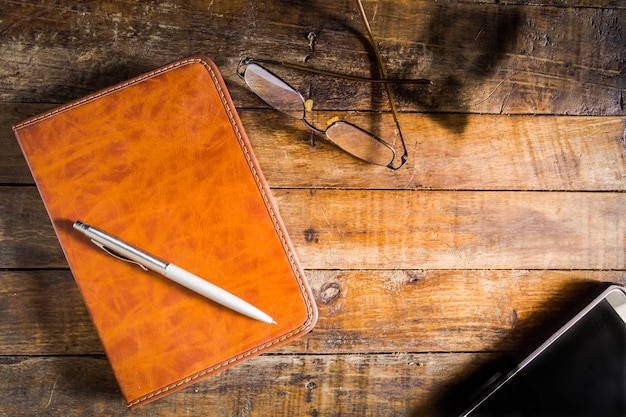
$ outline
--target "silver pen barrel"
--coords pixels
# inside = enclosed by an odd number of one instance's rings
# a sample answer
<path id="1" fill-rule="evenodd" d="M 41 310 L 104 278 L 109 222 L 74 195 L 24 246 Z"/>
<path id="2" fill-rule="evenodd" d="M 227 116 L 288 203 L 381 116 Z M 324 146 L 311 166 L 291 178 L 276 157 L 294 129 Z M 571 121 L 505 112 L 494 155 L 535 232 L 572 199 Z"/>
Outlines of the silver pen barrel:
<path id="1" fill-rule="evenodd" d="M 145 267 L 161 274 L 165 274 L 168 263 L 115 237 L 108 234 L 94 227 L 77 220 L 73 225 L 73 227 L 104 247 Z"/>
<path id="2" fill-rule="evenodd" d="M 221 288 L 171 263 L 168 263 L 105 232 L 82 222 L 76 221 L 72 227 L 89 237 L 95 244 L 108 253 L 122 260 L 138 264 L 143 268 L 152 270 L 161 274 L 173 281 L 215 302 L 251 318 L 270 324 L 277 324 L 270 316 L 249 303 Z"/>

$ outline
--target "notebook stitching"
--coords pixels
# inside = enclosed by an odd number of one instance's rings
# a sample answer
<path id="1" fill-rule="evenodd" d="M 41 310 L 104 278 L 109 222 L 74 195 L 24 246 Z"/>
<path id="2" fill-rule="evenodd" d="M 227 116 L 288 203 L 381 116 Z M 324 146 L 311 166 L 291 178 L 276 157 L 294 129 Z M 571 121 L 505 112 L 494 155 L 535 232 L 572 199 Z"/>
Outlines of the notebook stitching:
<path id="1" fill-rule="evenodd" d="M 283 234 L 269 199 L 266 194 L 253 163 L 245 142 L 238 128 L 236 121 L 217 77 L 213 69 L 206 61 L 196 58 L 176 63 L 137 79 L 136 82 L 143 80 L 165 71 L 190 63 L 198 62 L 202 64 L 209 73 L 215 85 L 230 121 L 254 178 L 279 237 L 282 245 L 286 252 L 307 307 L 307 321 L 300 327 L 280 337 L 214 366 L 203 370 L 158 390 L 154 391 L 128 403 L 129 407 L 139 404 L 159 395 L 188 383 L 203 376 L 255 354 L 287 339 L 305 330 L 313 320 L 312 305 L 306 290 L 296 262 Z"/>
<path id="2" fill-rule="evenodd" d="M 27 120 L 14 126 L 17 129 L 53 116 L 72 108 L 113 93 L 124 88 L 171 70 L 192 63 L 201 63 L 209 73 L 216 88 L 247 161 L 254 178 L 284 249 L 287 255 L 307 307 L 307 320 L 302 326 L 280 337 L 234 357 L 221 363 L 192 375 L 158 390 L 154 391 L 128 403 L 129 407 L 133 406 L 185 384 L 217 370 L 241 360 L 281 342 L 307 329 L 313 319 L 313 313 L 312 302 L 308 295 L 298 267 L 277 219 L 269 199 L 263 187 L 245 142 L 239 129 L 234 116 L 223 91 L 220 83 L 212 67 L 205 61 L 199 58 L 192 58 L 173 63 L 112 87 L 90 95 Z"/>
<path id="3" fill-rule="evenodd" d="M 212 68 L 206 62 L 202 61 L 202 63 L 209 72 L 218 91 L 223 104 L 227 112 L 229 119 L 238 139 L 240 145 L 243 151 L 258 188 L 264 200 L 265 205 L 269 213 L 276 230 L 281 240 L 281 244 L 287 253 L 294 273 L 295 274 L 302 293 L 307 294 L 295 260 L 280 226 L 268 197 L 261 182 L 253 163 L 245 142 L 238 128 L 234 115 L 231 110 L 220 84 Z M 312 310 L 309 298 L 305 297 L 309 314 L 311 316 Z M 312 316 L 305 324 L 309 323 Z"/>
<path id="4" fill-rule="evenodd" d="M 17 129 L 50 117 L 63 112 L 67 110 L 93 100 L 115 92 L 129 86 L 140 82 L 175 68 L 194 62 L 198 62 L 200 59 L 189 59 L 177 62 L 176 62 L 133 79 L 124 82 L 112 87 L 90 95 L 62 106 L 56 108 L 39 116 L 34 117 L 18 124 L 13 128 Z"/>

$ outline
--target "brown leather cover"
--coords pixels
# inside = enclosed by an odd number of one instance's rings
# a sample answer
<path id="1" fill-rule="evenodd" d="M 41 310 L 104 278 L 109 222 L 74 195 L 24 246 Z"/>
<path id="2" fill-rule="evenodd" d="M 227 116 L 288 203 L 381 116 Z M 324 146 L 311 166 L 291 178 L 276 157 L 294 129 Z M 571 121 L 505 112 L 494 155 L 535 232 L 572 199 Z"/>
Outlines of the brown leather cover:
<path id="1" fill-rule="evenodd" d="M 301 267 L 220 74 L 212 61 L 203 56 L 182 60 L 21 123 L 13 128 L 32 172 L 70 266 L 91 315 L 128 406 L 132 408 L 165 395 L 305 334 L 315 326 L 318 311 Z M 97 248 L 85 236 L 72 229 L 73 220 L 82 220 L 121 238 L 134 245 L 205 278 L 258 307 L 276 320 L 276 325 L 266 324 L 235 313 L 187 290 L 157 274 L 116 259 Z"/>

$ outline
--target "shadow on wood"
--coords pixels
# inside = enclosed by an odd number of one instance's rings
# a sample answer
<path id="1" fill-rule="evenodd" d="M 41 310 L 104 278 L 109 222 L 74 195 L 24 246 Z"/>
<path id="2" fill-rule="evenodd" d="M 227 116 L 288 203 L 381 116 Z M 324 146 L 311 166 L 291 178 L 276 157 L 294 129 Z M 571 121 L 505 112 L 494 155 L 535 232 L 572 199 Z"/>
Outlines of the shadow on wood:
<path id="1" fill-rule="evenodd" d="M 437 11 L 433 13 L 425 36 L 432 52 L 432 62 L 456 62 L 457 66 L 442 73 L 435 69 L 426 69 L 426 74 L 437 74 L 437 81 L 427 90 L 420 86 L 398 85 L 395 90 L 401 99 L 414 102 L 421 108 L 428 110 L 434 110 L 442 107 L 440 102 L 443 98 L 456 101 L 452 104 L 462 113 L 469 112 L 468 108 L 463 108 L 465 86 L 485 78 L 496 71 L 500 62 L 516 43 L 522 18 L 521 9 L 508 7 L 479 9 L 460 4 L 437 5 Z M 417 64 L 411 60 L 406 60 L 405 69 L 401 76 L 405 78 L 413 78 L 417 75 L 412 68 Z M 445 127 L 456 134 L 464 131 L 465 123 L 444 124 L 445 119 L 437 119 Z M 459 72 L 463 73 L 463 78 L 458 76 Z M 460 54 L 457 56 L 448 56 L 451 54 Z M 419 43 L 419 39 L 413 42 Z"/>
<path id="2" fill-rule="evenodd" d="M 505 375 L 564 324 L 584 306 L 604 289 L 608 284 L 582 280 L 574 282 L 563 287 L 561 291 L 556 293 L 542 306 L 537 307 L 538 312 L 523 323 L 519 324 L 518 330 L 523 332 L 522 327 L 537 329 L 533 332 L 523 331 L 533 336 L 520 345 L 513 351 L 506 351 L 501 347 L 511 346 L 512 342 L 508 339 L 516 337 L 513 333 L 491 349 L 494 352 L 500 352 L 496 357 L 481 363 L 476 363 L 469 369 L 455 380 L 444 383 L 441 389 L 433 395 L 434 409 L 441 410 L 440 416 L 457 416 L 469 407 L 487 386 L 488 382 L 498 375 Z M 428 409 L 416 409 L 411 415 L 415 417 L 432 414 L 431 403 Z"/>

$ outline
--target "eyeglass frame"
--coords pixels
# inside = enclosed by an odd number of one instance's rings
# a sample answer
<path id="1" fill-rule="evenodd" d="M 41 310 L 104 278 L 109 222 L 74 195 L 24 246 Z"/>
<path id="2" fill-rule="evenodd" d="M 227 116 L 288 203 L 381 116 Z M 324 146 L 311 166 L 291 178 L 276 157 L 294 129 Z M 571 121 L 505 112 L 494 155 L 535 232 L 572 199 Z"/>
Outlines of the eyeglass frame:
<path id="1" fill-rule="evenodd" d="M 249 88 L 269 105 L 274 109 L 293 117 L 301 121 L 312 131 L 319 134 L 325 135 L 326 139 L 354 157 L 361 159 L 366 162 L 387 167 L 392 166 L 396 160 L 396 151 L 393 146 L 377 136 L 352 123 L 334 118 L 328 121 L 327 127 L 323 128 L 316 126 L 308 117 L 313 109 L 312 106 L 313 100 L 309 99 L 305 100 L 301 93 L 296 90 L 295 88 L 268 69 L 258 63 L 263 62 L 267 64 L 267 60 L 256 60 L 252 58 L 246 58 L 241 60 L 237 70 L 239 77 L 243 79 Z M 298 115 L 294 114 L 292 110 L 278 106 L 272 101 L 268 101 L 257 89 L 248 78 L 248 71 L 255 73 L 258 77 L 259 72 L 267 74 L 262 78 L 269 77 L 275 81 L 270 81 L 271 84 L 278 83 L 285 89 L 298 98 L 300 106 Z M 346 148 L 341 140 L 331 132 L 341 127 L 339 126 L 344 126 L 354 130 L 354 134 L 363 134 L 368 138 L 378 144 L 379 149 L 386 149 L 387 157 L 382 160 L 379 158 L 372 158 L 365 156 L 354 149 Z M 364 142 L 362 146 L 366 146 Z"/>
<path id="2" fill-rule="evenodd" d="M 275 60 L 246 57 L 241 60 L 237 67 L 237 75 L 246 82 L 245 77 L 246 67 L 251 64 L 256 65 L 264 70 L 284 84 L 296 93 L 302 98 L 304 115 L 300 119 L 308 128 L 317 133 L 322 134 L 326 134 L 326 129 L 321 129 L 316 126 L 306 118 L 306 113 L 311 109 L 306 106 L 305 101 L 299 92 L 288 83 L 271 71 L 259 64 L 275 65 L 297 70 L 338 78 L 354 81 L 387 84 L 392 83 L 415 84 L 432 84 L 430 80 L 424 79 L 375 79 L 340 73 L 333 72 L 286 62 Z M 400 164 L 393 164 L 397 161 L 395 148 L 384 140 L 354 124 L 346 121 L 340 121 L 368 134 L 374 139 L 391 150 L 393 157 L 389 164 L 383 165 L 391 169 L 396 170 L 402 167 L 406 162 L 408 158 L 408 153 L 398 118 L 395 106 L 391 106 L 391 109 L 403 149 L 403 153 L 400 159 Z M 349 151 L 346 152 L 369 163 L 377 164 L 378 163 L 361 158 Z M 276 108 L 272 104 L 268 103 L 274 109 L 285 113 L 282 109 Z M 327 135 L 325 136 L 333 143 L 335 142 Z M 256 94 L 257 94 L 252 87 L 247 85 Z"/>
<path id="3" fill-rule="evenodd" d="M 356 0 L 357 6 L 368 35 L 369 41 L 374 50 L 377 60 L 378 65 L 382 78 L 376 79 L 344 74 L 276 60 L 251 58 L 247 57 L 242 59 L 237 66 L 237 75 L 244 80 L 245 69 L 241 68 L 254 63 L 265 70 L 285 84 L 295 92 L 299 94 L 293 87 L 270 71 L 257 64 L 262 63 L 272 65 L 277 65 L 288 68 L 312 73 L 355 81 L 375 83 L 383 83 L 388 97 L 392 115 L 399 135 L 403 150 L 399 165 L 395 165 L 396 157 L 396 153 L 394 148 L 382 139 L 371 133 L 349 122 L 344 122 L 371 135 L 373 139 L 390 148 L 393 153 L 393 157 L 390 163 L 386 166 L 392 170 L 396 170 L 404 166 L 408 158 L 408 152 L 399 122 L 399 118 L 396 106 L 393 98 L 390 83 L 425 84 L 433 84 L 429 79 L 388 79 L 386 73 L 380 52 L 373 36 L 370 25 L 362 5 L 361 0 Z M 326 130 L 319 129 L 307 120 L 306 121 L 306 113 L 301 120 L 312 130 L 318 133 L 325 134 Z M 354 156 L 359 157 L 351 152 L 347 152 Z M 369 163 L 374 162 L 364 160 Z"/>

